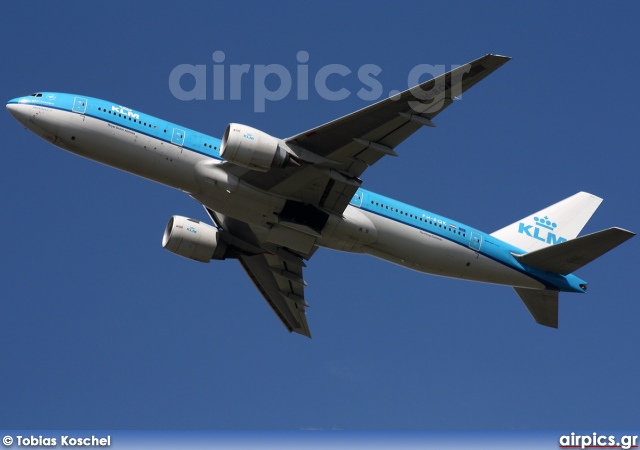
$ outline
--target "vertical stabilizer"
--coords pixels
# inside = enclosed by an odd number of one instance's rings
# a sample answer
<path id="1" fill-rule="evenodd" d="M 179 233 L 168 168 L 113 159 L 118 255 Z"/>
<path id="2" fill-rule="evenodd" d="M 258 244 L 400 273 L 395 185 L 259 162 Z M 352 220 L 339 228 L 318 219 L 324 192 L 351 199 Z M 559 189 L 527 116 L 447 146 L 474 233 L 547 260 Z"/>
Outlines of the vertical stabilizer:
<path id="1" fill-rule="evenodd" d="M 580 232 L 603 200 L 595 195 L 584 192 L 580 192 L 491 234 L 494 237 L 517 247 L 527 252 L 537 250 L 552 245 L 574 239 Z"/>

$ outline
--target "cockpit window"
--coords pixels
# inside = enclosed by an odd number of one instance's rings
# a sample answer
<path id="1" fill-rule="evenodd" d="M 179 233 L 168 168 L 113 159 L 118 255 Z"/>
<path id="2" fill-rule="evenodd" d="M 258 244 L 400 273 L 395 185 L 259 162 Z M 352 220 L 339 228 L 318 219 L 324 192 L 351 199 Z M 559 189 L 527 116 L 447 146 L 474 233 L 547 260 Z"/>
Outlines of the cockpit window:
<path id="1" fill-rule="evenodd" d="M 42 97 L 42 93 L 35 93 L 33 94 L 28 95 L 31 96 L 38 98 L 38 97 Z"/>

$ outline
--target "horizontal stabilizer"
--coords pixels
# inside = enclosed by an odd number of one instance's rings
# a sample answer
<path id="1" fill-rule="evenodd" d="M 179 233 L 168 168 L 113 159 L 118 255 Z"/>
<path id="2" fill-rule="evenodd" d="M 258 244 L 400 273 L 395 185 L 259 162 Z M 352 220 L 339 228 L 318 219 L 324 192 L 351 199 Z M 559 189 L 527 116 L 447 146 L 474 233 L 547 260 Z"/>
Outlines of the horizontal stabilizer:
<path id="1" fill-rule="evenodd" d="M 514 289 L 538 324 L 554 328 L 558 328 L 558 291 L 539 290 L 522 288 L 514 288 Z"/>
<path id="2" fill-rule="evenodd" d="M 635 234 L 626 230 L 614 227 L 606 230 L 587 235 L 522 255 L 513 255 L 520 263 L 537 269 L 564 275 L 571 273 L 599 257 L 634 236 Z"/>

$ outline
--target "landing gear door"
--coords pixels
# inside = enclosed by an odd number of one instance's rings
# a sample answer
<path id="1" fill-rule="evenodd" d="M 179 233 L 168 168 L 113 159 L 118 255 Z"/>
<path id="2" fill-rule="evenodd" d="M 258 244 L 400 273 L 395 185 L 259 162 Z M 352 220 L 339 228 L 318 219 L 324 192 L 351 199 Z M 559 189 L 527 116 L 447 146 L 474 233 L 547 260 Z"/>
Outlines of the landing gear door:
<path id="1" fill-rule="evenodd" d="M 472 231 L 470 235 L 469 247 L 474 250 L 479 252 L 482 244 L 482 235 L 479 233 Z"/>

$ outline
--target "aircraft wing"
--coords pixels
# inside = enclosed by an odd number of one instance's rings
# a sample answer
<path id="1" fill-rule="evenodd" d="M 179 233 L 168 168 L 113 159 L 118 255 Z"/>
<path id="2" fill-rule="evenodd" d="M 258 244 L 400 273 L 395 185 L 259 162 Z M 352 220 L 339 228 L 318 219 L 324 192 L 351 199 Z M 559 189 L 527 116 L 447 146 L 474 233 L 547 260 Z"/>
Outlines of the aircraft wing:
<path id="1" fill-rule="evenodd" d="M 341 215 L 361 183 L 360 176 L 365 170 L 386 155 L 396 156 L 395 147 L 423 126 L 435 126 L 432 120 L 458 97 L 508 61 L 509 57 L 489 54 L 412 88 L 360 110 L 284 140 L 286 144 L 302 163 L 300 167 L 290 167 L 262 172 L 255 171 L 232 165 L 226 169 L 247 183 L 265 191 L 315 207 L 327 213 Z"/>
<path id="2" fill-rule="evenodd" d="M 248 224 L 228 218 L 213 211 L 205 206 L 206 210 L 216 225 L 223 229 L 221 236 L 230 246 L 236 250 L 238 260 L 251 280 L 273 311 L 289 331 L 298 333 L 311 338 L 310 330 L 307 323 L 305 310 L 308 305 L 304 298 L 304 288 L 306 284 L 303 278 L 303 268 L 305 264 L 301 256 L 283 247 L 279 247 L 260 240 Z M 309 258 L 313 252 L 304 256 Z"/>
<path id="3" fill-rule="evenodd" d="M 310 330 L 307 323 L 305 309 L 307 305 L 304 299 L 304 281 L 302 277 L 302 266 L 289 264 L 275 255 L 270 255 L 266 253 L 252 256 L 242 255 L 239 260 L 244 269 L 269 305 L 285 326 L 291 332 L 295 332 L 311 338 Z"/>

